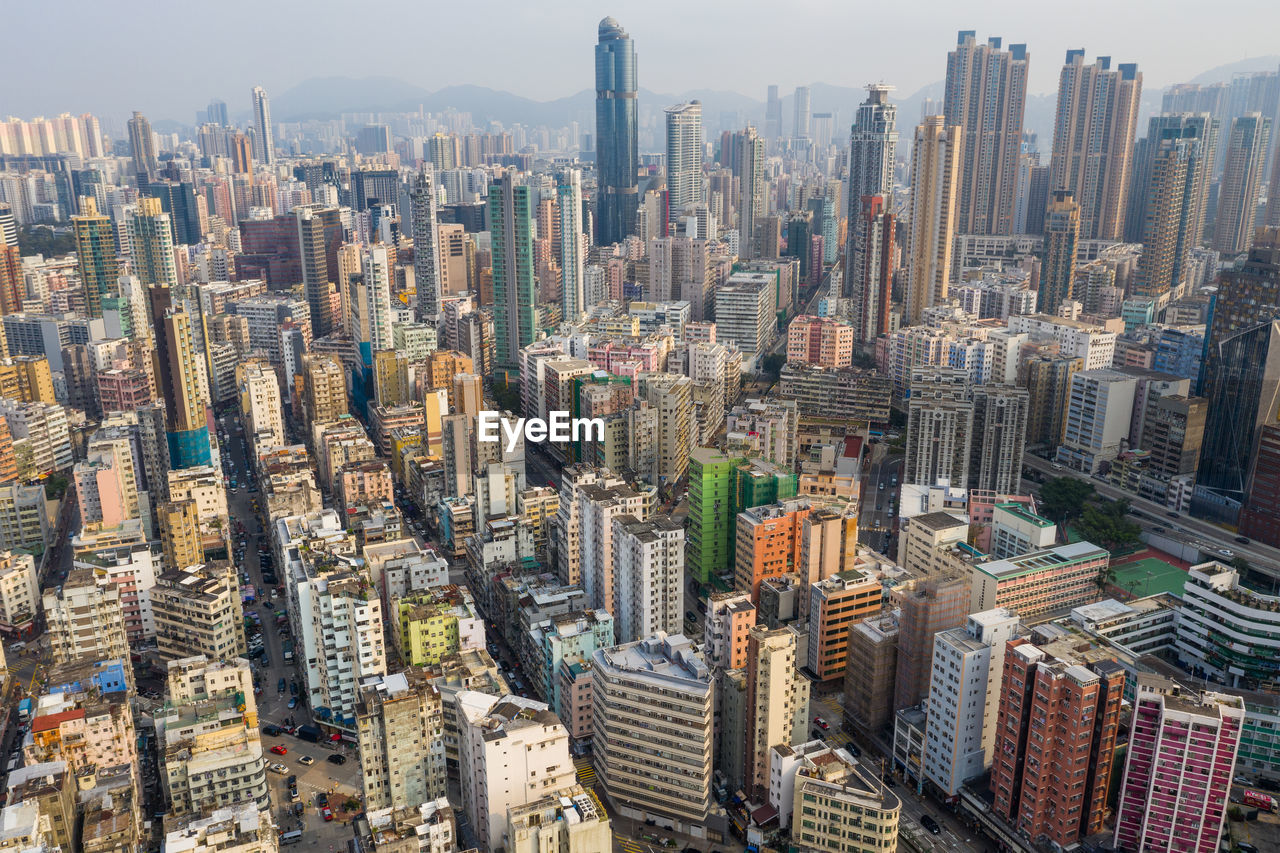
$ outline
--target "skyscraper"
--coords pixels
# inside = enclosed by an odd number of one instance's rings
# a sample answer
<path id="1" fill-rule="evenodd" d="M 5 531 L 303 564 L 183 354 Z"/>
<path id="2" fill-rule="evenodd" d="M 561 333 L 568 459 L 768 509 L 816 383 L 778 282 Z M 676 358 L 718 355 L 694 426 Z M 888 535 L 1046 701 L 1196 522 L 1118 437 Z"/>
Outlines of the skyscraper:
<path id="1" fill-rule="evenodd" d="M 136 205 L 126 211 L 126 219 L 132 272 L 139 280 L 144 288 L 155 286 L 177 287 L 179 283 L 177 274 L 172 235 L 170 216 L 163 211 L 160 199 L 147 197 L 139 199 Z M 152 320 L 159 324 L 160 318 L 153 315 Z"/>
<path id="2" fill-rule="evenodd" d="M 599 24 L 595 54 L 597 161 L 598 196 L 596 208 L 597 244 L 604 245 L 618 243 L 633 232 L 638 202 L 638 82 L 636 53 L 629 35 L 613 17 L 606 17 Z"/>
<path id="3" fill-rule="evenodd" d="M 918 367 L 911 371 L 906 458 L 903 482 L 930 486 L 945 478 L 952 487 L 963 489 L 968 487 L 970 459 L 974 437 L 974 403 L 969 388 L 969 371 L 961 369 L 940 367 Z"/>
<path id="4" fill-rule="evenodd" d="M 1203 204 L 1206 199 L 1207 171 L 1212 162 L 1212 152 L 1205 147 L 1210 143 L 1198 136 L 1205 122 L 1200 122 L 1200 126 L 1164 126 L 1159 129 L 1160 138 L 1144 140 L 1142 168 L 1147 181 L 1142 190 L 1142 220 L 1140 237 L 1143 247 L 1131 295 L 1150 298 L 1162 302 L 1177 296 L 1182 286 L 1188 254 L 1197 243 L 1203 220 Z"/>
<path id="5" fill-rule="evenodd" d="M 1044 227 L 1044 264 L 1040 276 L 1038 305 L 1041 312 L 1054 315 L 1063 301 L 1073 298 L 1073 282 L 1080 223 L 1080 212 L 1072 194 L 1065 190 L 1055 190 L 1046 213 Z"/>
<path id="6" fill-rule="evenodd" d="M 146 178 L 148 182 L 155 174 L 158 168 L 154 136 L 149 121 L 139 111 L 134 111 L 132 117 L 127 124 L 135 173 Z"/>
<path id="7" fill-rule="evenodd" d="M 782 110 L 778 87 L 775 83 L 767 87 L 767 97 L 765 121 L 765 138 L 772 142 L 777 140 L 781 134 L 781 124 Z"/>
<path id="8" fill-rule="evenodd" d="M 92 317 L 101 317 L 103 299 L 116 293 L 117 282 L 120 272 L 115 253 L 115 231 L 109 217 L 98 214 L 94 198 L 84 197 L 81 203 L 81 215 L 71 218 L 75 236 L 78 268 L 85 296 L 86 312 Z"/>
<path id="9" fill-rule="evenodd" d="M 412 218 L 414 249 L 414 274 L 417 302 L 417 318 L 432 325 L 437 323 L 440 315 L 441 285 L 441 258 L 437 217 L 437 197 L 433 169 L 424 164 L 413 180 L 409 193 Z"/>
<path id="10" fill-rule="evenodd" d="M 916 129 L 911 168 L 911 197 L 909 254 L 906 260 L 908 283 L 903 325 L 917 325 L 925 308 L 946 301 L 950 277 L 956 218 L 957 185 L 964 131 L 959 126 L 946 126 L 943 116 L 928 116 Z"/>
<path id="11" fill-rule="evenodd" d="M 587 308 L 584 285 L 585 258 L 588 248 L 588 241 L 583 229 L 581 187 L 581 172 L 575 169 L 569 169 L 561 174 L 557 187 L 557 208 L 559 219 L 561 294 L 562 302 L 562 316 L 565 322 L 576 322 Z"/>
<path id="12" fill-rule="evenodd" d="M 702 107 L 700 101 L 696 100 L 670 107 L 666 111 L 667 195 L 667 223 L 677 220 L 691 205 L 704 200 L 702 164 L 703 150 Z M 665 230 L 661 236 L 667 236 Z"/>
<path id="13" fill-rule="evenodd" d="M 1134 63 L 1120 64 L 1113 72 L 1110 57 L 1098 57 L 1092 65 L 1084 65 L 1084 49 L 1069 49 L 1060 75 L 1049 188 L 1070 190 L 1080 206 L 1080 239 L 1118 240 L 1122 234 L 1143 77 Z"/>
<path id="14" fill-rule="evenodd" d="M 887 210 L 887 197 L 878 194 L 862 197 L 860 214 L 854 219 L 850 219 L 850 249 L 845 271 L 845 289 L 852 302 L 852 315 L 855 342 L 868 343 L 889 332 L 893 274 L 895 267 L 895 216 Z"/>
<path id="15" fill-rule="evenodd" d="M 254 140 L 254 155 L 256 160 L 267 165 L 274 165 L 274 140 L 270 112 L 269 101 L 265 90 L 261 87 L 254 87 L 252 91 L 252 120 L 255 133 Z"/>
<path id="16" fill-rule="evenodd" d="M 302 206 L 294 210 L 297 226 L 300 265 L 302 269 L 303 289 L 309 307 L 313 338 L 327 335 L 333 330 L 334 322 L 331 297 L 332 283 L 329 275 L 328 254 L 326 244 L 326 226 L 339 215 L 336 209 L 318 209 L 313 206 Z M 340 282 L 344 288 L 347 282 Z"/>
<path id="17" fill-rule="evenodd" d="M 1156 158 L 1167 140 L 1195 140 L 1195 148 L 1186 154 L 1194 157 L 1192 179 L 1192 185 L 1189 189 L 1192 207 L 1185 212 L 1188 217 L 1186 232 L 1190 241 L 1188 248 L 1197 244 L 1203 234 L 1213 167 L 1219 134 L 1219 125 L 1209 113 L 1163 113 L 1149 119 L 1147 135 L 1135 144 L 1130 191 L 1128 195 L 1124 242 L 1142 243 L 1152 198 L 1152 176 Z"/>
<path id="18" fill-rule="evenodd" d="M 811 139 L 811 96 L 810 87 L 800 86 L 795 89 L 794 96 L 794 105 L 793 138 L 798 139 Z"/>
<path id="19" fill-rule="evenodd" d="M 1001 50 L 1001 38 L 990 38 L 984 46 L 976 42 L 974 31 L 960 31 L 956 49 L 948 54 L 944 104 L 945 124 L 963 129 L 964 146 L 958 182 L 957 229 L 964 234 L 1013 234 L 1019 156 L 1022 139 L 1024 107 L 1029 69 L 1029 55 L 1024 44 L 1009 45 L 1008 50 Z"/>
<path id="20" fill-rule="evenodd" d="M 1139 673 L 1128 747 L 1115 815 L 1115 846 L 1154 853 L 1212 853 L 1219 848 L 1246 713 L 1242 697 L 1208 691 L 1198 692 L 1158 676 Z"/>
<path id="21" fill-rule="evenodd" d="M 756 257 L 756 245 L 755 234 L 758 223 L 766 211 L 764 164 L 765 143 L 757 135 L 755 128 L 749 127 L 736 136 L 738 147 L 740 202 L 738 212 L 739 258 L 750 259 Z"/>
<path id="22" fill-rule="evenodd" d="M 364 302 L 363 315 L 367 322 L 368 342 L 372 353 L 393 349 L 392 325 L 393 317 L 391 305 L 391 283 L 395 274 L 387 246 L 376 244 L 365 248 L 361 258 Z"/>
<path id="23" fill-rule="evenodd" d="M 206 113 L 207 122 L 221 127 L 230 127 L 227 104 L 223 101 L 219 99 L 212 99 L 209 104 Z"/>
<path id="24" fill-rule="evenodd" d="M 1236 118 L 1232 123 L 1226 142 L 1226 162 L 1220 184 L 1213 247 L 1224 254 L 1233 255 L 1248 251 L 1253 239 L 1256 211 L 1272 123 L 1259 113 L 1254 112 Z"/>
<path id="25" fill-rule="evenodd" d="M 193 317 L 182 307 L 172 307 L 170 289 L 164 286 L 155 286 L 149 291 L 156 339 L 154 352 L 157 383 L 165 401 L 170 465 L 173 470 L 211 464 L 212 456 L 206 414 L 207 401 L 202 389 L 202 360 L 198 355 L 192 328 Z"/>
<path id="26" fill-rule="evenodd" d="M 895 154 L 898 137 L 896 129 L 896 105 L 889 102 L 888 97 L 893 87 L 882 84 L 868 84 L 868 97 L 858 108 L 851 131 L 848 190 L 847 197 L 850 223 L 861 212 L 863 196 L 882 195 L 888 200 L 892 196 Z"/>
<path id="27" fill-rule="evenodd" d="M 1019 490 L 1022 460 L 1025 449 L 1030 397 L 1026 389 L 1010 385 L 985 385 L 975 387 L 972 394 L 974 405 L 973 436 L 969 468 L 969 488 L 987 490 L 999 494 L 1017 494 Z"/>
<path id="28" fill-rule="evenodd" d="M 1252 479 L 1257 447 L 1262 428 L 1280 419 L 1280 270 L 1280 229 L 1261 229 L 1244 265 L 1224 272 L 1213 305 L 1200 395 L 1209 400 L 1200 464 L 1192 507 L 1194 511 L 1233 522 Z"/>
<path id="29" fill-rule="evenodd" d="M 536 330 L 537 307 L 533 257 L 533 218 L 528 186 L 516 186 L 513 173 L 507 172 L 490 186 L 488 211 L 492 240 L 492 279 L 495 340 L 495 367 L 513 376 L 519 373 L 519 350 L 533 341 Z"/>

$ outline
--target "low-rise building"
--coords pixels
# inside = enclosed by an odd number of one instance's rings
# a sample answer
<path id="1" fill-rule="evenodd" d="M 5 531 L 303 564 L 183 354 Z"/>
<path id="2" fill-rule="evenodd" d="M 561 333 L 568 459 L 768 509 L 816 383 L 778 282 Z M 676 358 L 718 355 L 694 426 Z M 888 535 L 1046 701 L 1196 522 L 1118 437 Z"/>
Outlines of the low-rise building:
<path id="1" fill-rule="evenodd" d="M 845 749 L 831 747 L 821 740 L 794 745 L 776 744 L 771 751 L 769 803 L 777 811 L 780 828 L 791 827 L 792 842 L 807 850 L 838 850 L 850 853 L 892 853 L 898 849 L 897 841 L 901 802 L 897 795 L 880 782 L 875 771 L 861 764 Z"/>
<path id="2" fill-rule="evenodd" d="M 1083 541 L 1036 551 L 1005 559 L 975 563 L 972 568 L 973 584 L 971 602 L 971 613 L 999 607 L 1011 609 L 1024 618 L 1043 613 L 1076 607 L 1095 599 L 1099 575 L 1105 574 L 1110 561 L 1110 553 L 1088 542 Z"/>

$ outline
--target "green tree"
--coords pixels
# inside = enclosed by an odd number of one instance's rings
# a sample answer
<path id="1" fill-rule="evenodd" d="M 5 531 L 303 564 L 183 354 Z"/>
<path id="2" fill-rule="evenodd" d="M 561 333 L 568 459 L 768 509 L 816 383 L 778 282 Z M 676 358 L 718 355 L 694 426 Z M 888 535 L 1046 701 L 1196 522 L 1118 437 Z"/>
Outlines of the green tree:
<path id="1" fill-rule="evenodd" d="M 524 415 L 519 386 L 515 384 L 510 384 L 495 381 L 491 389 L 491 395 L 500 410 L 509 411 L 518 416 Z"/>
<path id="2" fill-rule="evenodd" d="M 18 235 L 18 243 L 21 256 L 42 255 L 46 257 L 53 257 L 67 254 L 75 250 L 74 233 L 69 229 L 57 231 L 47 226 L 29 226 L 21 229 Z"/>
<path id="3" fill-rule="evenodd" d="M 1050 519 L 1063 526 L 1078 518 L 1083 514 L 1086 503 L 1094 494 L 1094 487 L 1086 481 L 1071 477 L 1058 477 L 1044 483 L 1040 490 L 1040 510 L 1043 516 Z"/>
<path id="4" fill-rule="evenodd" d="M 761 365 L 761 372 L 775 382 L 779 378 L 781 369 L 786 362 L 786 358 L 780 354 L 769 354 L 763 359 Z"/>
<path id="5" fill-rule="evenodd" d="M 1242 575 L 1246 573 L 1251 569 L 1251 565 L 1247 559 L 1242 556 L 1235 556 L 1230 563 L 1231 567 L 1235 569 Z"/>
<path id="6" fill-rule="evenodd" d="M 1105 501 L 1085 506 L 1076 528 L 1083 538 L 1112 552 L 1130 548 L 1140 541 L 1141 527 L 1127 517 L 1129 505 L 1127 500 L 1122 499 L 1114 501 Z"/>
<path id="7" fill-rule="evenodd" d="M 65 475 L 59 474 L 52 474 L 46 480 L 45 485 L 46 497 L 51 500 L 60 499 L 65 493 L 69 483 L 68 479 Z"/>

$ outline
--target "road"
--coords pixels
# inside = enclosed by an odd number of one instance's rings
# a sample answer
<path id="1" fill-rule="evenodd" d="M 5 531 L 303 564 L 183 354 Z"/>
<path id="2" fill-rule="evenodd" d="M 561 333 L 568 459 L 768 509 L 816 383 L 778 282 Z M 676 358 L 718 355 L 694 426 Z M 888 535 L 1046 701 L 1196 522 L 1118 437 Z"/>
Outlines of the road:
<path id="1" fill-rule="evenodd" d="M 902 802 L 899 834 L 909 836 L 914 844 L 910 846 L 899 845 L 902 850 L 916 849 L 936 853 L 981 853 L 994 848 L 992 844 L 965 827 L 953 814 L 928 798 L 917 794 L 914 787 L 897 779 L 891 787 Z M 828 723 L 830 729 L 818 732 L 832 747 L 845 747 L 852 742 L 862 752 L 856 759 L 874 775 L 883 776 L 885 770 L 892 767 L 891 757 L 883 745 L 863 737 L 853 738 L 842 728 L 842 692 L 811 697 L 810 718 L 820 716 Z M 921 825 L 921 817 L 930 815 L 942 827 L 939 835 L 932 835 Z"/>
<path id="2" fill-rule="evenodd" d="M 290 801 L 285 774 L 267 773 L 276 824 L 281 831 L 302 828 L 307 850 L 344 850 L 351 835 L 350 827 L 338 821 L 325 822 L 315 804 L 318 793 L 333 794 L 335 803 L 362 792 L 362 782 L 357 751 L 354 747 L 309 743 L 289 735 L 261 737 L 265 757 L 269 764 L 281 763 L 298 778 L 299 795 L 306 808 L 300 819 L 289 814 Z M 300 677 L 294 666 L 283 663 L 283 636 L 274 629 L 274 610 L 284 610 L 284 603 L 278 597 L 273 606 L 265 603 L 267 588 L 263 583 L 259 546 L 269 549 L 268 541 L 253 504 L 258 495 L 249 493 L 247 485 L 254 481 L 247 467 L 247 446 L 242 433 L 234 430 L 235 418 L 227 419 L 232 428 L 222 446 L 224 469 L 238 484 L 237 490 L 228 489 L 228 509 L 233 522 L 244 524 L 244 553 L 236 564 L 249 575 L 249 581 L 258 591 L 266 666 L 260 657 L 251 664 L 263 691 L 257 695 L 259 724 L 283 725 L 290 716 L 299 724 L 311 721 L 304 703 L 292 710 L 287 707 L 292 694 L 287 686 Z M 340 766 L 327 762 L 327 756 L 341 751 L 348 760 Z M 285 756 L 272 755 L 268 750 L 277 744 L 288 750 Z M 298 763 L 306 755 L 316 760 L 309 766 Z M 283 693 L 277 689 L 282 677 L 287 685 Z M 234 550 L 240 540 L 237 536 L 232 544 Z"/>
<path id="3" fill-rule="evenodd" d="M 888 457 L 885 444 L 879 443 L 871 447 L 870 463 L 863 478 L 859 524 L 859 541 L 881 553 L 888 554 L 893 546 L 893 532 L 897 515 L 904 458 L 900 456 Z"/>
<path id="4" fill-rule="evenodd" d="M 1218 559 L 1217 549 L 1226 549 L 1246 559 L 1254 569 L 1273 578 L 1280 578 L 1280 550 L 1256 542 L 1246 545 L 1235 541 L 1236 534 L 1211 523 L 1182 514 L 1172 517 L 1168 508 L 1083 474 L 1028 453 L 1024 455 L 1023 466 L 1051 477 L 1071 476 L 1089 482 L 1098 494 L 1109 499 L 1126 499 L 1132 507 L 1151 516 L 1151 520 L 1138 518 L 1148 528 L 1159 526 L 1186 534 L 1188 542 L 1206 545 L 1207 558 Z"/>
<path id="5" fill-rule="evenodd" d="M 800 310 L 790 315 L 792 317 L 809 314 L 813 314 L 817 301 L 829 292 L 830 282 L 833 267 L 826 269 L 817 287 L 813 289 L 807 299 L 803 303 Z M 785 330 L 783 331 L 757 362 L 757 369 L 763 361 L 763 357 L 785 351 L 787 336 Z"/>

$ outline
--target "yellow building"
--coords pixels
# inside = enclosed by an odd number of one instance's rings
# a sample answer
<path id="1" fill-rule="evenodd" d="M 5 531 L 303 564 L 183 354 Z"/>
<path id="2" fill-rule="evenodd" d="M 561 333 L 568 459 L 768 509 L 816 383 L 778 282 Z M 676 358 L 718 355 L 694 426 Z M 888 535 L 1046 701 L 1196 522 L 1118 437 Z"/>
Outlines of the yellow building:
<path id="1" fill-rule="evenodd" d="M 396 615 L 397 644 L 402 663 L 407 666 L 425 666 L 438 664 L 444 655 L 456 653 L 464 648 L 484 648 L 484 622 L 477 616 L 470 594 L 463 588 L 451 585 L 392 599 L 391 611 Z"/>
<path id="2" fill-rule="evenodd" d="M 401 405 L 410 401 L 410 395 L 408 377 L 408 359 L 405 354 L 396 350 L 381 350 L 373 354 L 373 366 L 375 398 L 378 404 L 385 406 Z"/>
<path id="3" fill-rule="evenodd" d="M 56 403 L 50 367 L 46 356 L 16 356 L 0 362 L 0 397 L 28 402 L 37 402 Z"/>

